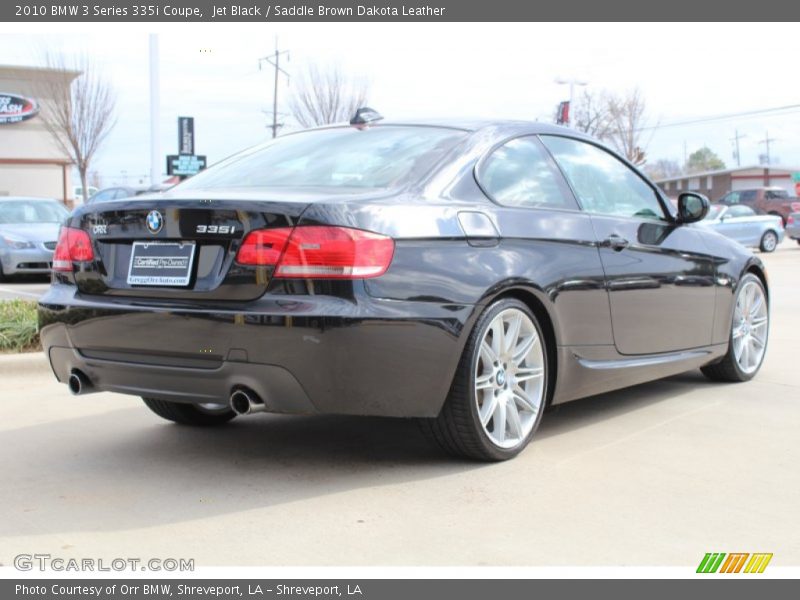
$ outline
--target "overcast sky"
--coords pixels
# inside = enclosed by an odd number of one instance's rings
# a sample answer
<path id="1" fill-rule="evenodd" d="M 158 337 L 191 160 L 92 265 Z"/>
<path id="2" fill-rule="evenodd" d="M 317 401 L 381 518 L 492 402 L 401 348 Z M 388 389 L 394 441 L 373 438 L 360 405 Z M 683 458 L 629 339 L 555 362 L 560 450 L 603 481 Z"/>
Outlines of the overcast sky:
<path id="1" fill-rule="evenodd" d="M 576 77 L 588 81 L 590 89 L 622 92 L 638 86 L 646 99 L 649 125 L 661 125 L 646 139 L 648 159 L 668 158 L 683 162 L 685 144 L 689 152 L 707 144 L 730 165 L 734 130 L 747 136 L 741 140 L 742 164 L 756 163 L 767 131 L 773 139 L 772 154 L 783 164 L 800 167 L 800 109 L 696 125 L 668 126 L 685 120 L 800 104 L 800 84 L 797 71 L 798 31 L 795 24 L 408 24 L 208 24 L 24 25 L 0 24 L 0 56 L 5 64 L 37 64 L 41 47 L 88 53 L 102 61 L 117 90 L 119 123 L 103 148 L 97 164 L 105 185 L 121 182 L 123 170 L 131 183 L 149 172 L 148 31 L 159 32 L 161 67 L 161 150 L 164 155 L 177 151 L 177 115 L 195 116 L 196 152 L 207 155 L 211 163 L 268 137 L 267 116 L 262 111 L 272 109 L 272 72 L 258 70 L 258 58 L 273 51 L 276 35 L 281 48 L 292 51 L 287 69 L 298 73 L 307 62 L 334 63 L 370 82 L 369 104 L 390 119 L 422 117 L 479 117 L 551 120 L 555 105 L 568 96 L 567 87 L 554 84 L 556 77 Z M 283 83 L 280 93 L 285 100 L 292 88 Z"/>

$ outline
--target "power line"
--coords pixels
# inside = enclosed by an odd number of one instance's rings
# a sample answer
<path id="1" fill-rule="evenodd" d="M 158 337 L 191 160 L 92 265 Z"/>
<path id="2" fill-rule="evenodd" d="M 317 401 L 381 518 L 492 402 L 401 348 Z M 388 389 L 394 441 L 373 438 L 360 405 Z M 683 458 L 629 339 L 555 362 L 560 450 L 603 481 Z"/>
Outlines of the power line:
<path id="1" fill-rule="evenodd" d="M 800 104 L 795 104 L 783 106 L 742 112 L 711 116 L 650 126 L 640 128 L 636 131 L 643 131 L 661 129 L 663 128 L 699 124 L 710 122 L 721 121 L 729 119 L 747 117 L 787 111 L 793 112 L 800 112 Z"/>

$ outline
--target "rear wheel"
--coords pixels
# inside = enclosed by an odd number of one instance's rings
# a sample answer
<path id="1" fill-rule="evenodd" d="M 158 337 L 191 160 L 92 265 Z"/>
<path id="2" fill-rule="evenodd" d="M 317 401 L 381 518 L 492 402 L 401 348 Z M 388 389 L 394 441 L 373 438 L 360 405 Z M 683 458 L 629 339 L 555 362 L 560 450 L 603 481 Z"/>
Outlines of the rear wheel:
<path id="1" fill-rule="evenodd" d="M 777 234 L 773 231 L 769 230 L 764 233 L 761 239 L 760 243 L 760 247 L 761 251 L 766 252 L 773 252 L 777 248 L 778 242 L 778 238 Z"/>
<path id="2" fill-rule="evenodd" d="M 740 280 L 731 326 L 728 351 L 720 362 L 702 367 L 702 372 L 709 378 L 717 381 L 740 382 L 752 379 L 761 367 L 767 347 L 769 324 L 769 308 L 765 290 L 760 279 L 754 275 L 748 273 Z"/>
<path id="3" fill-rule="evenodd" d="M 146 406 L 159 416 L 165 419 L 184 425 L 207 426 L 221 425 L 233 419 L 236 415 L 226 404 L 194 404 L 180 403 L 150 398 L 142 398 Z"/>
<path id="4" fill-rule="evenodd" d="M 503 299 L 489 306 L 480 317 L 468 340 L 446 402 L 437 418 L 421 420 L 422 429 L 448 453 L 486 461 L 499 461 L 513 458 L 527 446 L 539 424 L 543 413 L 548 383 L 547 354 L 541 328 L 535 316 L 525 304 L 515 299 Z"/>
<path id="5" fill-rule="evenodd" d="M 4 282 L 7 281 L 7 278 L 3 271 L 2 266 L 2 264 L 0 264 L 0 282 Z"/>

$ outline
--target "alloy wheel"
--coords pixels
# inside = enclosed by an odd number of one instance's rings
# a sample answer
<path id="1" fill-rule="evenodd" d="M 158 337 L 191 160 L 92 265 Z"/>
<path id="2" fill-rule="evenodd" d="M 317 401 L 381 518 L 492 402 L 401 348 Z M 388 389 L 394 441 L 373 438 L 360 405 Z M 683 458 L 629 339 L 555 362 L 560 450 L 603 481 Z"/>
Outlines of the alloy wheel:
<path id="1" fill-rule="evenodd" d="M 474 387 L 479 419 L 484 432 L 492 443 L 500 448 L 509 449 L 524 443 L 534 426 L 543 403 L 545 384 L 545 361 L 543 348 L 537 328 L 529 317 L 519 309 L 509 308 L 497 314 L 488 326 L 480 343 L 474 370 Z"/>
<path id="2" fill-rule="evenodd" d="M 746 281 L 739 293 L 735 304 L 732 332 L 732 340 L 735 359 L 740 370 L 748 375 L 756 371 L 760 365 L 766 349 L 769 320 L 768 308 L 764 290 L 754 281 Z"/>
<path id="3" fill-rule="evenodd" d="M 770 231 L 765 234 L 762 243 L 764 251 L 771 252 L 775 250 L 778 242 L 777 237 L 774 233 Z"/>

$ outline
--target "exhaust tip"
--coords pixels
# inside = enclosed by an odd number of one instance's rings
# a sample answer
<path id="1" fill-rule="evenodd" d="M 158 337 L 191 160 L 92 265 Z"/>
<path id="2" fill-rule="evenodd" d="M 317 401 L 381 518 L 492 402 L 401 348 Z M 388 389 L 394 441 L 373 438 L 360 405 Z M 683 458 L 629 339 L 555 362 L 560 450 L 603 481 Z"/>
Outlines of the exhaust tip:
<path id="1" fill-rule="evenodd" d="M 266 407 L 263 401 L 255 393 L 250 390 L 241 388 L 236 390 L 231 394 L 229 402 L 231 409 L 238 415 L 245 415 L 254 413 L 264 411 Z"/>
<path id="2" fill-rule="evenodd" d="M 72 371 L 68 379 L 68 388 L 73 395 L 79 395 L 86 392 L 91 387 L 91 383 L 86 375 L 77 369 Z"/>

